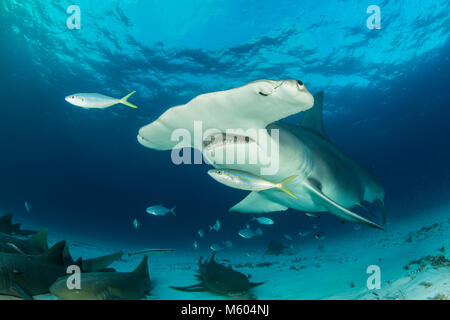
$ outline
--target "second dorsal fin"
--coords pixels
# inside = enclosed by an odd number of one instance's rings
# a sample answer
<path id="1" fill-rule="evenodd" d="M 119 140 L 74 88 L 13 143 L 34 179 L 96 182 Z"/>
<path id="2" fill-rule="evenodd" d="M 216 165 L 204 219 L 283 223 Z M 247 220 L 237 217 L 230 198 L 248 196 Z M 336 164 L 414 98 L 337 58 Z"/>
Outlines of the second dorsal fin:
<path id="1" fill-rule="evenodd" d="M 300 122 L 300 126 L 308 129 L 314 132 L 322 137 L 327 140 L 329 139 L 324 129 L 323 118 L 323 91 L 314 94 L 314 104 L 312 108 L 304 112 L 304 113 Z"/>

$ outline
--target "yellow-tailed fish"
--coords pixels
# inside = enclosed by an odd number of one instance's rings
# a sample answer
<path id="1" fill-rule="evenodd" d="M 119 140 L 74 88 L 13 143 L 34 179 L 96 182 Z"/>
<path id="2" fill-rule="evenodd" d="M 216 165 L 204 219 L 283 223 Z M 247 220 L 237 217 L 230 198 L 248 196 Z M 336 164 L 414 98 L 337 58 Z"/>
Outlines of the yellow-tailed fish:
<path id="1" fill-rule="evenodd" d="M 277 183 L 272 182 L 260 177 L 244 171 L 228 169 L 214 169 L 208 171 L 208 174 L 217 181 L 230 187 L 250 191 L 261 191 L 275 188 L 280 190 L 284 192 L 290 196 L 297 199 L 297 196 L 289 190 L 286 186 L 289 182 L 295 179 L 298 176 L 296 175 L 291 176 Z"/>
<path id="2" fill-rule="evenodd" d="M 136 91 L 135 90 L 121 99 L 118 99 L 96 93 L 79 93 L 70 95 L 64 98 L 65 100 L 73 105 L 89 109 L 94 108 L 98 109 L 102 109 L 110 107 L 117 104 L 122 104 L 132 108 L 139 108 L 128 101 L 128 98 L 133 95 Z"/>

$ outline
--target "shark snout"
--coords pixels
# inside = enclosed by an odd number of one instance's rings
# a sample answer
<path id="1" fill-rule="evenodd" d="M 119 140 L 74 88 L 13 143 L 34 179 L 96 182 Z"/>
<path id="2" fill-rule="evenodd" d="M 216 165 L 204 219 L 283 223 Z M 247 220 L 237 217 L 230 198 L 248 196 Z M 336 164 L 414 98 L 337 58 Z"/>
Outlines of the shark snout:
<path id="1" fill-rule="evenodd" d="M 314 98 L 312 94 L 311 94 L 302 80 L 289 79 L 284 81 L 283 86 L 284 96 L 292 103 L 298 106 L 299 110 L 296 112 L 304 111 L 310 109 L 314 104 Z"/>
<path id="2" fill-rule="evenodd" d="M 152 148 L 153 146 L 150 142 L 145 139 L 145 127 L 144 127 L 140 129 L 137 136 L 137 139 L 140 144 L 146 147 Z"/>

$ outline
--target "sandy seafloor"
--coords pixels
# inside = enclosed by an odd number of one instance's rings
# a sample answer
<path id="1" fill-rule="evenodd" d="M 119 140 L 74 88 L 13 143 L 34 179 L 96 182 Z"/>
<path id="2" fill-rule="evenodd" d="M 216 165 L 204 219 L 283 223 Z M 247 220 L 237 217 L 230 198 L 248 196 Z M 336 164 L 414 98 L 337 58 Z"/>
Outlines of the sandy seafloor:
<path id="1" fill-rule="evenodd" d="M 335 238 L 327 238 L 322 241 L 304 241 L 301 237 L 295 238 L 289 254 L 277 255 L 264 255 L 265 248 L 249 252 L 241 251 L 237 248 L 218 252 L 216 260 L 229 259 L 234 269 L 251 275 L 254 282 L 267 281 L 264 285 L 255 288 L 251 291 L 260 299 L 401 299 L 448 299 L 450 295 L 450 261 L 445 259 L 450 259 L 450 206 L 446 205 L 426 212 L 418 218 L 387 225 L 387 232 L 363 229 Z M 186 293 L 170 289 L 169 285 L 181 286 L 195 284 L 194 273 L 197 269 L 199 256 L 209 256 L 209 251 L 178 250 L 170 254 L 149 256 L 149 267 L 152 284 L 152 295 L 147 299 L 226 299 L 228 298 L 205 292 Z M 119 251 L 130 252 L 143 248 L 117 247 L 87 239 L 75 241 L 49 231 L 49 244 L 62 239 L 68 240 L 74 258 L 80 256 L 87 258 Z M 369 265 L 378 265 L 381 270 L 381 290 L 368 290 L 366 283 L 368 276 L 366 270 Z M 132 271 L 141 260 L 141 256 L 127 257 L 113 264 L 117 271 Z M 34 298 L 39 299 L 56 299 L 50 295 L 43 295 Z"/>

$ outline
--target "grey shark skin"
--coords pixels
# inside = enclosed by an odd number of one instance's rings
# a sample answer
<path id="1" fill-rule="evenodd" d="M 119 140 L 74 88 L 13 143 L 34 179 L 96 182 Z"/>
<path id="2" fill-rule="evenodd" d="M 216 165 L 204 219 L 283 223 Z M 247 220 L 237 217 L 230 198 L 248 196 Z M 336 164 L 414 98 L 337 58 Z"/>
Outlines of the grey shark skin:
<path id="1" fill-rule="evenodd" d="M 0 217 L 0 233 L 11 235 L 17 235 L 26 236 L 31 235 L 36 233 L 36 231 L 30 230 L 25 230 L 21 229 L 21 224 L 19 223 L 13 224 L 12 221 L 13 215 L 11 214 L 7 214 Z"/>
<path id="2" fill-rule="evenodd" d="M 203 262 L 202 256 L 200 257 L 198 274 L 196 276 L 201 283 L 185 287 L 178 287 L 170 286 L 170 288 L 181 291 L 190 292 L 210 291 L 221 295 L 238 298 L 243 298 L 245 297 L 254 298 L 254 296 L 249 294 L 249 290 L 257 286 L 264 284 L 264 282 L 254 283 L 249 281 L 250 275 L 247 276 L 231 268 L 231 266 L 227 267 L 218 263 L 214 260 L 216 252 L 213 253 L 210 259 Z"/>
<path id="3" fill-rule="evenodd" d="M 64 265 L 68 266 L 73 265 L 78 265 L 81 269 L 82 272 L 88 273 L 92 272 L 109 271 L 115 271 L 112 269 L 108 268 L 111 264 L 118 260 L 120 260 L 123 256 L 123 252 L 120 252 L 108 255 L 87 259 L 80 258 L 75 261 L 70 253 L 69 246 L 66 245 L 63 252 L 63 257 Z"/>
<path id="4" fill-rule="evenodd" d="M 365 208 L 364 203 L 381 203 L 384 214 L 384 189 L 374 176 L 333 144 L 325 133 L 322 118 L 323 92 L 313 97 L 302 83 L 294 80 L 273 81 L 269 80 L 259 80 L 238 88 L 225 91 L 210 93 L 198 96 L 185 105 L 171 108 L 165 112 L 155 121 L 140 129 L 137 140 L 144 146 L 158 150 L 168 150 L 187 146 L 199 147 L 192 142 L 184 145 L 172 140 L 172 133 L 177 129 L 182 128 L 188 131 L 194 137 L 194 121 L 201 121 L 204 134 L 207 130 L 215 129 L 224 133 L 230 129 L 266 129 L 270 148 L 279 147 L 278 158 L 269 160 L 278 161 L 278 169 L 276 173 L 268 175 L 261 174 L 261 169 L 267 166 L 263 161 L 228 164 L 208 158 L 216 169 L 235 169 L 259 175 L 272 182 L 276 182 L 290 176 L 297 175 L 287 186 L 299 199 L 295 199 L 277 190 L 268 190 L 250 193 L 247 197 L 229 210 L 247 213 L 259 213 L 281 211 L 292 209 L 313 212 L 321 212 L 328 211 L 342 219 L 379 229 L 384 229 L 379 225 L 364 218 L 353 211 L 357 207 Z M 283 118 L 305 110 L 301 123 L 297 126 L 279 121 Z M 214 151 L 217 154 L 229 147 L 219 143 Z M 270 129 L 278 129 L 279 139 L 272 138 Z M 249 153 L 252 139 L 247 139 L 251 142 L 245 151 Z M 257 148 L 263 148 L 258 142 Z"/>
<path id="5" fill-rule="evenodd" d="M 48 250 L 47 237 L 48 232 L 45 228 L 39 232 L 33 235 L 29 238 L 24 240 L 6 234 L 0 233 L 0 252 L 9 253 L 17 253 L 17 248 L 22 252 L 26 254 L 42 254 Z"/>
<path id="6" fill-rule="evenodd" d="M 148 269 L 148 258 L 145 256 L 140 265 L 132 272 L 97 272 L 81 274 L 81 289 L 68 289 L 67 284 L 68 276 L 60 278 L 50 287 L 50 292 L 58 298 L 64 300 L 136 300 L 144 298 L 150 292 L 150 281 Z"/>
<path id="7" fill-rule="evenodd" d="M 7 214 L 0 217 L 0 232 L 3 233 L 8 234 L 12 234 L 12 214 Z"/>
<path id="8" fill-rule="evenodd" d="M 7 295 L 29 300 L 33 296 L 48 293 L 50 287 L 54 281 L 66 273 L 66 267 L 62 266 L 62 252 L 66 243 L 62 241 L 55 245 L 44 254 L 33 256 L 22 254 L 0 253 L 0 295 Z"/>

